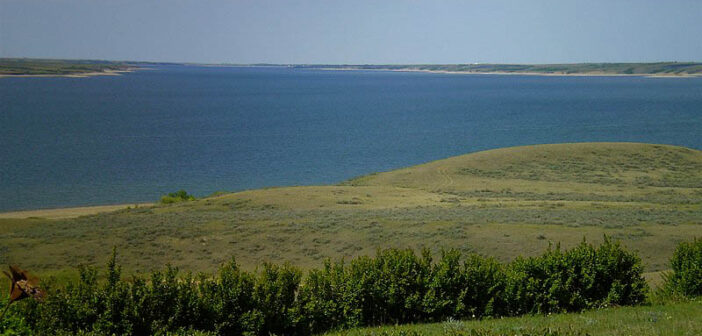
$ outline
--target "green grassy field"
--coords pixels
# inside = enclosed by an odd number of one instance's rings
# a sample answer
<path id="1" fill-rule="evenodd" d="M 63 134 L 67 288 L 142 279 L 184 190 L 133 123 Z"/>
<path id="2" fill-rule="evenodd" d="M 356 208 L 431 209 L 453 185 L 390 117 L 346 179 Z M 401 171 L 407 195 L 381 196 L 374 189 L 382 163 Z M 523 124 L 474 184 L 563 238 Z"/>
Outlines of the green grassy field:
<path id="1" fill-rule="evenodd" d="M 389 70 L 412 71 L 429 71 L 471 73 L 498 73 L 560 75 L 634 75 L 657 76 L 679 76 L 702 75 L 702 63 L 688 62 L 658 62 L 656 63 L 585 63 L 563 64 L 417 64 L 399 65 L 395 64 L 359 65 L 295 65 L 299 68 L 316 68 L 350 70 Z"/>
<path id="2" fill-rule="evenodd" d="M 474 335 L 478 336 L 499 335 L 611 335 L 635 335 L 639 336 L 668 335 L 702 335 L 702 301 L 692 301 L 691 302 L 649 306 L 609 308 L 579 313 L 529 316 L 477 321 L 450 321 L 439 323 L 365 328 L 326 334 L 343 336 L 398 335 Z"/>
<path id="3" fill-rule="evenodd" d="M 658 281 L 658 272 L 669 268 L 668 260 L 678 242 L 702 236 L 702 152 L 675 146 L 622 143 L 583 143 L 518 147 L 474 153 L 389 172 L 367 175 L 338 185 L 273 188 L 240 192 L 169 205 L 147 206 L 67 219 L 0 219 L 0 264 L 14 263 L 41 276 L 70 274 L 76 265 L 104 265 L 114 245 L 120 253 L 119 261 L 128 273 L 158 269 L 169 263 L 188 271 L 211 271 L 234 255 L 244 268 L 251 269 L 265 260 L 276 263 L 289 262 L 302 268 L 319 267 L 324 258 L 338 258 L 373 254 L 380 247 L 453 248 L 495 257 L 506 262 L 520 255 L 535 255 L 544 251 L 550 243 L 560 242 L 564 247 L 574 246 L 584 238 L 598 243 L 605 234 L 619 240 L 641 256 L 652 283 Z"/>

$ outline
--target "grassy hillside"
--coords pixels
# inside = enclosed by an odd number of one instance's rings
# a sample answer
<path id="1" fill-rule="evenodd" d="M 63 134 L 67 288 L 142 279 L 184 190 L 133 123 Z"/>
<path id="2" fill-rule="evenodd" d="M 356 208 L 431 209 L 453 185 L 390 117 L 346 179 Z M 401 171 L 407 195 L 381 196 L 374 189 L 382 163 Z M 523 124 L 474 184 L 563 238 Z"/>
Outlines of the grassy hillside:
<path id="1" fill-rule="evenodd" d="M 389 70 L 412 71 L 430 71 L 472 73 L 498 73 L 560 75 L 631 75 L 670 76 L 702 75 L 702 63 L 688 62 L 658 62 L 656 63 L 585 63 L 563 64 L 443 64 L 383 65 L 296 65 L 296 67 L 311 68 L 339 69 L 344 70 L 352 69 L 363 70 Z"/>
<path id="2" fill-rule="evenodd" d="M 702 152 L 674 146 L 622 143 L 583 143 L 508 148 L 469 154 L 385 173 L 374 174 L 348 181 L 340 185 L 274 188 L 241 192 L 170 205 L 146 206 L 69 219 L 13 218 L 0 219 L 0 264 L 14 263 L 40 274 L 56 273 L 79 264 L 104 264 L 114 245 L 118 247 L 126 271 L 156 269 L 168 263 L 193 271 L 210 271 L 233 255 L 247 269 L 267 260 L 277 263 L 288 261 L 304 268 L 320 265 L 323 259 L 373 254 L 378 247 L 451 248 L 493 256 L 505 262 L 519 255 L 539 254 L 552 242 L 561 242 L 566 248 L 578 243 L 585 237 L 592 242 L 599 242 L 605 233 L 641 254 L 648 273 L 668 269 L 668 260 L 677 242 L 702 236 Z"/>
<path id="3" fill-rule="evenodd" d="M 702 335 L 702 320 L 698 318 L 702 313 L 702 301 L 684 303 L 634 307 L 620 307 L 570 314 L 541 315 L 477 321 L 452 321 L 440 323 L 382 327 L 366 328 L 326 334 L 330 335 L 357 336 L 365 335 L 403 335 L 407 336 L 424 335 L 477 335 L 481 336 L 504 335 L 631 335 L 647 336 L 651 335 Z"/>

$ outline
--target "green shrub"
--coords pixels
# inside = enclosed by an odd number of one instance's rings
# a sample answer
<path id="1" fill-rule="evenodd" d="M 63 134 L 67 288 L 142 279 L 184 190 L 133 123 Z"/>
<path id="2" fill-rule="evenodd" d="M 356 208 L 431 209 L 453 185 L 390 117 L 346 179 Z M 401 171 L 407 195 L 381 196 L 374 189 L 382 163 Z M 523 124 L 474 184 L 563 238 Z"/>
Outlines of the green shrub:
<path id="1" fill-rule="evenodd" d="M 369 290 L 366 294 L 373 304 L 367 312 L 364 317 L 367 324 L 405 323 L 423 319 L 423 297 L 426 290 L 427 280 L 430 275 L 432 259 L 428 250 L 424 250 L 422 257 L 418 257 L 412 250 L 387 249 L 378 251 L 376 258 L 370 258 L 369 262 L 360 262 L 353 273 L 360 283 L 368 283 Z M 352 262 L 352 270 L 356 263 Z M 367 277 L 369 273 L 373 278 Z"/>
<path id="2" fill-rule="evenodd" d="M 463 304 L 459 305 L 459 299 L 462 295 L 465 284 L 465 275 L 461 267 L 462 254 L 456 250 L 443 250 L 439 259 L 434 265 L 427 285 L 427 289 L 423 299 L 424 310 L 429 318 L 434 321 L 440 321 L 447 317 L 457 317 L 463 313 Z"/>
<path id="3" fill-rule="evenodd" d="M 169 204 L 181 202 L 186 201 L 190 201 L 195 200 L 194 196 L 189 194 L 184 190 L 178 190 L 180 191 L 170 193 L 166 195 L 162 196 L 160 202 L 163 204 Z"/>
<path id="4" fill-rule="evenodd" d="M 351 282 L 349 280 L 349 272 L 343 261 L 333 262 L 326 260 L 322 269 L 317 270 L 313 269 L 308 274 L 300 290 L 299 296 L 302 324 L 309 333 L 317 333 L 340 328 L 351 328 L 361 326 L 361 311 L 358 293 L 352 290 Z"/>
<path id="5" fill-rule="evenodd" d="M 77 282 L 69 282 L 64 287 L 54 286 L 51 281 L 41 283 L 47 295 L 45 299 L 41 302 L 30 300 L 25 300 L 19 303 L 25 307 L 23 314 L 30 325 L 38 334 L 58 334 L 62 332 L 71 332 L 76 333 L 80 330 L 89 330 L 98 319 L 98 312 L 96 308 L 103 303 L 97 295 L 98 284 L 97 279 L 97 272 L 94 268 L 80 267 L 79 272 L 80 277 Z"/>
<path id="6" fill-rule="evenodd" d="M 280 266 L 265 263 L 262 270 L 256 278 L 253 291 L 256 309 L 260 312 L 263 321 L 262 329 L 266 335 L 271 333 L 282 335 L 287 335 L 294 334 L 297 328 L 298 314 L 298 310 L 296 306 L 296 298 L 301 279 L 301 271 L 298 269 L 287 264 Z"/>
<path id="7" fill-rule="evenodd" d="M 501 264 L 493 259 L 475 255 L 465 257 L 457 250 L 443 251 L 435 263 L 428 249 L 418 255 L 410 249 L 379 249 L 375 257 L 364 256 L 352 259 L 349 263 L 326 261 L 322 269 L 311 270 L 304 279 L 301 271 L 293 266 L 265 264 L 256 272 L 242 271 L 234 260 L 221 266 L 217 274 L 182 274 L 174 267 L 152 273 L 148 278 L 139 276 L 124 280 L 115 255 L 110 259 L 104 281 L 98 281 L 98 272 L 91 268 L 80 268 L 80 280 L 61 286 L 43 285 L 47 294 L 45 301 L 24 300 L 10 310 L 8 322 L 2 321 L 0 333 L 16 329 L 21 334 L 60 335 L 77 334 L 182 335 L 197 332 L 209 335 L 307 335 L 337 329 L 374 325 L 441 321 L 451 318 L 465 319 L 580 310 L 608 305 L 629 305 L 641 303 L 648 289 L 641 275 L 641 262 L 635 255 L 622 249 L 620 245 L 606 240 L 597 248 L 584 242 L 572 250 L 549 249 L 542 256 L 518 259 L 508 264 Z"/>
<path id="8" fill-rule="evenodd" d="M 486 258 L 475 255 L 471 255 L 465 262 L 461 273 L 463 277 L 461 291 L 458 299 L 456 311 L 456 316 L 460 318 L 479 318 L 485 316 L 500 316 L 506 313 L 504 298 L 505 282 L 505 273 L 502 265 L 492 258 Z"/>
<path id="9" fill-rule="evenodd" d="M 97 272 L 90 268 L 80 268 L 80 281 L 61 287 L 46 286 L 47 299 L 42 302 L 27 301 L 22 312 L 36 334 L 112 334 L 147 335 L 186 334 L 195 330 L 224 335 L 268 335 L 270 331 L 288 335 L 294 330 L 296 318 L 294 309 L 296 291 L 299 287 L 300 271 L 290 267 L 265 266 L 263 271 L 257 276 L 240 270 L 234 261 L 221 267 L 217 275 L 213 277 L 202 275 L 180 274 L 176 268 L 168 267 L 163 271 L 153 272 L 148 280 L 137 276 L 129 281 L 121 279 L 114 255 L 108 264 L 107 280 L 102 283 L 97 282 Z"/>
<path id="10" fill-rule="evenodd" d="M 20 308 L 17 306 L 10 306 L 6 314 L 0 321 L 0 334 L 4 336 L 26 336 L 33 335 L 32 329 L 26 322 L 23 316 L 16 311 Z M 7 304 L 7 300 L 2 299 L 4 300 L 0 300 L 0 315 L 5 309 Z"/>
<path id="11" fill-rule="evenodd" d="M 257 310 L 254 295 L 255 278 L 252 274 L 241 271 L 233 258 L 229 263 L 221 267 L 216 278 L 212 281 L 203 280 L 200 287 L 203 302 L 210 302 L 207 306 L 207 318 L 204 322 L 212 326 L 215 331 L 219 334 L 225 335 L 258 334 L 263 324 L 263 315 Z"/>
<path id="12" fill-rule="evenodd" d="M 441 251 L 441 257 L 432 269 L 432 273 L 424 299 L 425 310 L 432 321 L 440 321 L 449 318 L 460 318 L 464 319 L 477 318 L 484 316 L 499 316 L 504 285 L 504 271 L 502 266 L 492 258 L 487 258 L 476 255 L 469 255 L 461 265 L 462 256 L 458 250 Z"/>
<path id="13" fill-rule="evenodd" d="M 584 242 L 575 248 L 564 252 L 557 246 L 554 250 L 550 247 L 542 256 L 516 259 L 508 268 L 506 296 L 504 298 L 510 314 L 571 312 L 611 305 L 632 305 L 642 303 L 645 299 L 648 287 L 642 275 L 643 269 L 640 258 L 634 254 L 624 250 L 619 243 L 613 243 L 606 236 L 603 244 L 596 248 Z"/>
<path id="14" fill-rule="evenodd" d="M 695 239 L 691 242 L 681 242 L 676 249 L 670 261 L 672 269 L 672 273 L 665 275 L 665 279 L 664 288 L 668 293 L 681 295 L 689 297 L 696 297 L 702 295 L 702 240 Z"/>

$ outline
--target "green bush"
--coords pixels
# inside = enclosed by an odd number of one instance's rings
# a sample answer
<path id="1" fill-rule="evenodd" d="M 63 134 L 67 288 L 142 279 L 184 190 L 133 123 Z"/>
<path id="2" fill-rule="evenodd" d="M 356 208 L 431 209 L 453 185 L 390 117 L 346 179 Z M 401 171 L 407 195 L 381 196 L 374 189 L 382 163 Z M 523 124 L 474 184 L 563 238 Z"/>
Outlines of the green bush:
<path id="1" fill-rule="evenodd" d="M 461 268 L 461 260 L 462 256 L 460 252 L 456 250 L 443 250 L 439 259 L 434 265 L 429 279 L 427 285 L 423 300 L 423 309 L 430 320 L 437 321 L 443 320 L 444 317 L 458 317 L 463 311 L 463 305 L 459 305 L 459 299 L 462 295 L 465 282 L 465 278 L 464 273 Z"/>
<path id="2" fill-rule="evenodd" d="M 350 271 L 342 260 L 333 264 L 330 260 L 326 260 L 322 269 L 317 270 L 313 269 L 309 272 L 300 289 L 299 296 L 301 311 L 302 325 L 311 333 L 319 333 L 324 331 L 342 328 L 351 328 L 361 326 L 361 311 L 358 293 L 353 290 L 349 278 Z"/>
<path id="3" fill-rule="evenodd" d="M 422 319 L 422 302 L 431 268 L 431 258 L 429 253 L 426 249 L 421 257 L 416 256 L 412 250 L 387 249 L 378 251 L 376 258 L 358 258 L 351 263 L 352 273 L 357 280 L 356 285 L 367 284 L 363 299 L 371 303 L 370 309 L 365 310 L 363 318 L 366 324 L 370 324 L 405 323 Z"/>
<path id="4" fill-rule="evenodd" d="M 254 295 L 255 278 L 252 274 L 241 271 L 234 259 L 233 260 L 227 264 L 221 267 L 215 279 L 210 281 L 204 280 L 200 287 L 202 294 L 202 300 L 210 303 L 206 306 L 208 319 L 204 322 L 212 326 L 213 330 L 219 334 L 226 335 L 256 334 L 261 330 L 263 323 L 263 317 L 261 312 L 257 310 Z"/>
<path id="5" fill-rule="evenodd" d="M 678 245 L 670 261 L 672 269 L 672 273 L 667 274 L 665 277 L 664 289 L 669 293 L 690 297 L 702 296 L 702 240 L 695 239 L 691 242 L 683 242 Z"/>
<path id="6" fill-rule="evenodd" d="M 635 305 L 643 302 L 648 291 L 648 287 L 642 275 L 643 269 L 640 258 L 634 254 L 626 251 L 617 243 L 613 243 L 606 236 L 604 242 L 597 248 L 584 242 L 575 248 L 564 252 L 558 246 L 554 249 L 550 248 L 542 256 L 527 258 L 519 258 L 508 266 L 507 285 L 505 299 L 509 315 L 517 315 L 531 313 L 550 313 L 578 311 L 610 305 Z"/>
<path id="7" fill-rule="evenodd" d="M 283 301 L 280 296 L 289 299 L 299 284 L 287 284 L 289 268 L 281 268 L 275 280 L 267 269 L 257 281 L 253 274 L 241 271 L 234 261 L 221 267 L 219 273 L 215 277 L 180 275 L 176 268 L 171 267 L 152 273 L 149 279 L 138 277 L 128 280 L 121 279 L 120 272 L 113 256 L 108 265 L 107 280 L 103 283 L 98 283 L 96 270 L 89 268 L 80 268 L 80 281 L 61 287 L 46 286 L 47 298 L 41 302 L 26 300 L 22 303 L 23 313 L 35 334 L 114 334 L 145 335 L 188 334 L 195 330 L 224 335 L 267 335 L 266 317 L 273 316 L 272 322 L 279 318 L 274 312 L 264 315 L 265 300 L 272 300 L 267 305 L 278 307 Z M 270 330 L 279 330 L 275 323 L 269 323 Z M 288 286 L 279 290 L 282 285 Z"/>
<path id="8" fill-rule="evenodd" d="M 17 312 L 18 306 L 10 306 L 4 318 L 0 319 L 0 334 L 4 336 L 25 336 L 33 335 L 32 329 L 30 327 L 26 322 L 22 314 Z M 7 300 L 0 300 L 0 315 L 5 309 L 7 304 Z"/>
<path id="9" fill-rule="evenodd" d="M 613 304 L 630 305 L 642 302 L 648 289 L 641 275 L 641 264 L 639 258 L 606 239 L 598 248 L 584 242 L 572 250 L 549 249 L 540 257 L 522 258 L 508 264 L 501 264 L 493 259 L 475 255 L 464 256 L 456 250 L 442 251 L 439 259 L 434 262 L 428 249 L 418 255 L 410 249 L 380 249 L 375 257 L 362 256 L 349 261 L 326 261 L 322 269 L 311 270 L 304 279 L 301 271 L 293 266 L 265 264 L 256 272 L 242 271 L 234 260 L 221 266 L 217 274 L 181 274 L 176 268 L 168 267 L 149 276 L 123 279 L 115 255 L 110 259 L 104 281 L 98 281 L 98 272 L 91 268 L 80 268 L 80 280 L 61 286 L 44 285 L 47 296 L 44 301 L 23 300 L 7 314 L 14 325 L 4 321 L 0 333 L 19 328 L 27 334 L 52 335 L 83 334 L 178 335 L 199 332 L 203 335 L 307 335 L 331 330 L 374 325 L 442 321 L 450 318 L 465 319 L 580 310 Z"/>
<path id="10" fill-rule="evenodd" d="M 504 267 L 495 260 L 491 258 L 486 258 L 475 255 L 471 255 L 464 263 L 462 273 L 462 286 L 457 305 L 457 313 L 455 316 L 459 318 L 479 318 L 483 316 L 498 316 L 505 315 L 506 311 L 504 292 L 505 288 L 505 274 Z"/>
<path id="11" fill-rule="evenodd" d="M 253 291 L 255 306 L 261 316 L 261 330 L 267 335 L 271 333 L 282 335 L 287 335 L 294 334 L 297 328 L 297 323 L 299 316 L 296 298 L 301 279 L 301 270 L 287 264 L 283 266 L 278 266 L 265 263 L 262 270 L 257 276 L 254 284 Z"/>
<path id="12" fill-rule="evenodd" d="M 180 191 L 170 193 L 166 195 L 162 196 L 160 202 L 163 204 L 169 204 L 181 202 L 186 201 L 190 201 L 195 200 L 194 196 L 189 194 L 184 190 L 178 190 Z"/>
<path id="13" fill-rule="evenodd" d="M 433 267 L 427 290 L 424 296 L 424 306 L 428 319 L 432 321 L 440 321 L 449 318 L 469 319 L 485 316 L 500 316 L 499 309 L 501 304 L 504 287 L 504 271 L 503 266 L 493 259 L 470 254 L 463 263 L 461 263 L 462 255 L 457 250 L 441 251 L 441 257 Z"/>

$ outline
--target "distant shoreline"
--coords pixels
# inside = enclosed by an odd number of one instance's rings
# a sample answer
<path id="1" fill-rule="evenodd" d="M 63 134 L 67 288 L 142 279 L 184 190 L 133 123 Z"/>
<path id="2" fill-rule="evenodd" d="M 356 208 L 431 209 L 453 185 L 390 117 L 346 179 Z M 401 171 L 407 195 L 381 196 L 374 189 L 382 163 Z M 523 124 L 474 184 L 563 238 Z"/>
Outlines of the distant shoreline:
<path id="1" fill-rule="evenodd" d="M 637 77 L 660 78 L 693 78 L 702 77 L 702 62 L 673 62 L 633 63 L 575 63 L 553 64 L 504 64 L 476 63 L 454 64 L 269 64 L 265 63 L 247 64 L 230 64 L 168 63 L 175 65 L 209 67 L 280 67 L 294 69 L 349 71 L 372 71 L 413 72 L 466 75 L 509 75 L 563 77 Z M 117 62 L 93 60 L 65 60 L 0 58 L 0 78 L 62 77 L 67 78 L 83 78 L 97 76 L 113 76 L 138 70 L 150 70 L 140 66 L 160 63 L 138 62 Z"/>
<path id="2" fill-rule="evenodd" d="M 680 74 L 678 75 L 666 73 L 662 74 L 648 73 L 633 74 L 596 72 L 578 73 L 552 73 L 530 72 L 516 72 L 494 71 L 485 72 L 475 71 L 460 71 L 438 70 L 414 69 L 402 69 L 380 68 L 367 69 L 363 68 L 345 68 L 323 67 L 318 68 L 311 67 L 302 69 L 312 70 L 335 71 L 372 71 L 395 72 L 412 72 L 442 74 L 469 75 L 514 75 L 535 76 L 558 77 L 635 77 L 658 78 L 695 78 L 702 77 L 702 74 Z M 0 78 L 85 78 L 99 76 L 119 76 L 125 73 L 129 73 L 141 70 L 151 70 L 148 68 L 144 68 L 135 67 L 122 70 L 114 70 L 96 71 L 80 73 L 60 74 L 0 74 Z M 249 65 L 200 65 L 198 66 L 219 67 L 269 67 L 271 66 Z"/>
<path id="3" fill-rule="evenodd" d="M 119 76 L 125 73 L 130 73 L 139 70 L 143 70 L 143 68 L 132 67 L 134 68 L 130 68 L 122 70 L 107 70 L 101 71 L 81 72 L 65 74 L 0 74 L 0 78 L 42 78 L 40 77 L 49 78 L 55 77 L 70 78 L 84 78 L 98 76 Z"/>
<path id="4" fill-rule="evenodd" d="M 493 71 L 488 72 L 470 71 L 427 70 L 425 69 L 402 69 L 380 68 L 369 69 L 361 68 L 337 68 L 329 67 L 311 68 L 304 68 L 309 69 L 328 71 L 375 71 L 398 72 L 412 72 L 427 73 L 444 74 L 467 75 L 515 75 L 536 76 L 559 77 L 635 77 L 658 78 L 695 78 L 702 77 L 702 74 L 678 74 L 680 75 L 668 74 L 643 73 L 637 74 L 611 73 L 600 73 L 596 72 L 580 73 L 552 73 L 530 72 L 515 72 Z"/>

